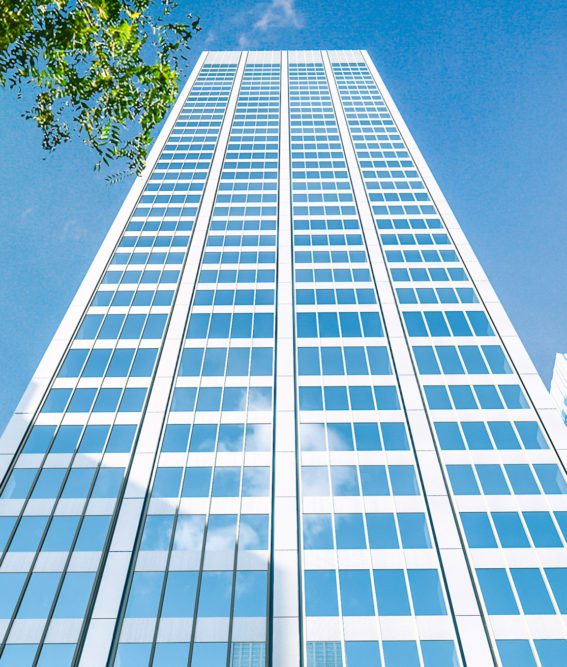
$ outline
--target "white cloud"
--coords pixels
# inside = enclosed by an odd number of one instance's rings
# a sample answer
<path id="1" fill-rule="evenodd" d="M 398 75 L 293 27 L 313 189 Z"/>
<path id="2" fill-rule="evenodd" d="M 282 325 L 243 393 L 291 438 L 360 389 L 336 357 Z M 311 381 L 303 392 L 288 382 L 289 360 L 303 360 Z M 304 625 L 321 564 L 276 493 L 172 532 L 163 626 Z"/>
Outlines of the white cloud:
<path id="1" fill-rule="evenodd" d="M 254 8 L 241 16 L 242 20 L 252 18 L 252 28 L 239 34 L 237 39 L 239 47 L 243 49 L 254 48 L 260 40 L 272 37 L 278 30 L 287 29 L 300 29 L 305 25 L 302 17 L 295 7 L 295 0 L 271 0 L 270 2 L 257 4 Z"/>
<path id="2" fill-rule="evenodd" d="M 254 23 L 254 30 L 265 31 L 272 29 L 287 27 L 302 28 L 302 20 L 300 16 L 297 12 L 294 5 L 294 0 L 273 0 L 265 9 L 259 19 Z"/>

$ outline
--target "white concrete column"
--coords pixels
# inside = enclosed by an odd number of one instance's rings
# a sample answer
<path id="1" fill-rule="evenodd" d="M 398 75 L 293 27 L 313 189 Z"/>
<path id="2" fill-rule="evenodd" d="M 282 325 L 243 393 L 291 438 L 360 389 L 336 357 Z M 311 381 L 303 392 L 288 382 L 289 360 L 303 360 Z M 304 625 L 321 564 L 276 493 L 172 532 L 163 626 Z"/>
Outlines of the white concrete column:
<path id="1" fill-rule="evenodd" d="M 328 54 L 323 51 L 323 60 L 358 211 L 372 269 L 376 282 L 380 306 L 386 335 L 388 340 L 416 458 L 437 543 L 438 550 L 466 663 L 470 667 L 485 667 L 493 662 L 492 652 L 460 538 L 441 464 L 438 456 L 412 362 L 400 315 L 388 274 L 372 211 L 366 191 Z"/>
<path id="2" fill-rule="evenodd" d="M 299 557 L 297 499 L 295 397 L 294 358 L 294 344 L 291 211 L 288 70 L 287 52 L 281 53 L 280 137 L 278 250 L 277 299 L 277 344 L 275 428 L 275 476 L 273 510 L 273 602 L 272 663 L 274 667 L 287 667 L 300 664 Z"/>
<path id="3" fill-rule="evenodd" d="M 177 364 L 183 348 L 187 320 L 213 207 L 246 60 L 246 53 L 226 53 L 223 62 L 229 62 L 231 57 L 238 66 L 196 221 L 194 226 L 189 250 L 181 277 L 178 294 L 171 317 L 148 402 L 147 410 L 141 429 L 117 523 L 81 655 L 80 667 L 96 667 L 107 662 L 120 608 L 120 603 L 128 575 L 130 562 L 146 495 L 151 481 L 169 399 L 175 381 Z M 203 64 L 208 60 L 205 56 L 190 77 L 191 86 L 197 77 Z M 171 116 L 176 120 L 180 107 L 177 114 Z"/>

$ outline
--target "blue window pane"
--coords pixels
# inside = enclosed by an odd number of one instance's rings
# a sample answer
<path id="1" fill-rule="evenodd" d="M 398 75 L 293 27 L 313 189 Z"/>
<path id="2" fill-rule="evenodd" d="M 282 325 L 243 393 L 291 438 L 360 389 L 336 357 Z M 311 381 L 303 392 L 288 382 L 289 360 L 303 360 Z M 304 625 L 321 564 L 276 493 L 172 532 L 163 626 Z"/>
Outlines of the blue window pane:
<path id="1" fill-rule="evenodd" d="M 59 581 L 60 577 L 60 573 L 54 573 L 34 572 L 31 577 L 18 612 L 18 618 L 23 619 L 32 619 L 47 618 L 51 608 Z"/>
<path id="2" fill-rule="evenodd" d="M 4 550 L 10 535 L 18 517 L 12 516 L 4 516 L 0 518 L 0 552 Z"/>
<path id="3" fill-rule="evenodd" d="M 191 667 L 225 667 L 227 658 L 227 643 L 203 643 L 197 642 L 194 644 L 191 662 Z"/>
<path id="4" fill-rule="evenodd" d="M 545 493 L 552 494 L 563 494 L 567 493 L 567 483 L 562 473 L 557 464 L 535 464 L 534 468 Z"/>
<path id="5" fill-rule="evenodd" d="M 334 451 L 353 450 L 354 447 L 351 428 L 351 424 L 327 424 L 327 434 L 329 450 Z"/>
<path id="6" fill-rule="evenodd" d="M 427 522 L 423 513 L 404 513 L 397 514 L 398 519 L 402 544 L 403 548 L 407 549 L 422 548 L 430 548 L 431 544 Z"/>
<path id="7" fill-rule="evenodd" d="M 561 614 L 567 614 L 567 568 L 546 568 L 545 572 Z"/>
<path id="8" fill-rule="evenodd" d="M 567 640 L 561 639 L 549 639 L 547 640 L 536 640 L 534 641 L 539 658 L 543 667 L 563 667 L 567 661 Z"/>
<path id="9" fill-rule="evenodd" d="M 504 667 L 536 667 L 535 660 L 528 640 L 497 640 L 498 651 Z"/>
<path id="10" fill-rule="evenodd" d="M 88 425 L 85 430 L 79 446 L 79 452 L 84 453 L 99 453 L 103 451 L 109 431 L 109 426 Z"/>
<path id="11" fill-rule="evenodd" d="M 367 466 L 359 466 L 363 495 L 378 496 L 389 495 L 390 492 L 386 472 L 385 466 Z"/>
<path id="12" fill-rule="evenodd" d="M 524 512 L 523 515 L 532 539 L 536 547 L 558 547 L 562 546 L 561 540 L 558 534 L 550 514 L 547 512 Z"/>
<path id="13" fill-rule="evenodd" d="M 159 467 L 156 473 L 152 494 L 155 497 L 177 497 L 179 493 L 179 489 L 182 473 L 182 468 Z"/>
<path id="14" fill-rule="evenodd" d="M 389 470 L 393 495 L 419 495 L 420 492 L 414 468 L 410 465 L 394 465 L 389 466 Z"/>
<path id="15" fill-rule="evenodd" d="M 328 471 L 327 467 L 319 466 L 302 466 L 302 490 L 304 496 L 329 496 L 329 486 Z"/>
<path id="16" fill-rule="evenodd" d="M 213 424 L 194 424 L 192 430 L 189 448 L 191 452 L 214 452 L 217 435 L 217 425 Z"/>
<path id="17" fill-rule="evenodd" d="M 493 512 L 492 516 L 500 542 L 503 547 L 518 548 L 525 548 L 529 547 L 529 542 L 524 530 L 521 520 L 518 514 L 514 512 Z"/>
<path id="18" fill-rule="evenodd" d="M 243 448 L 243 442 L 244 430 L 243 425 L 237 424 L 221 424 L 219 429 L 218 446 L 219 451 L 241 452 Z M 216 427 L 208 425 L 200 425 L 210 429 L 214 429 L 216 432 Z M 214 436 L 212 440 L 214 450 Z"/>
<path id="19" fill-rule="evenodd" d="M 368 533 L 369 545 L 371 549 L 397 549 L 399 546 L 395 522 L 393 514 L 366 514 Z"/>
<path id="20" fill-rule="evenodd" d="M 333 494 L 339 496 L 355 496 L 360 494 L 359 490 L 357 474 L 355 466 L 331 466 L 331 478 Z"/>
<path id="21" fill-rule="evenodd" d="M 198 574 L 198 572 L 173 571 L 168 573 L 166 584 L 161 616 L 165 618 L 188 618 L 193 617 L 194 613 Z"/>
<path id="22" fill-rule="evenodd" d="M 335 525 L 337 544 L 337 548 L 342 549 L 362 549 L 366 548 L 366 542 L 362 515 L 358 514 L 335 514 Z"/>
<path id="23" fill-rule="evenodd" d="M 134 574 L 126 611 L 126 617 L 131 618 L 147 618 L 156 617 L 161 594 L 164 572 L 135 572 Z"/>
<path id="24" fill-rule="evenodd" d="M 388 451 L 400 451 L 410 449 L 405 426 L 403 423 L 389 422 L 381 422 L 381 429 L 384 449 Z"/>
<path id="25" fill-rule="evenodd" d="M 37 667 L 69 667 L 71 666 L 76 644 L 44 644 L 38 660 Z"/>
<path id="26" fill-rule="evenodd" d="M 378 613 L 385 616 L 403 616 L 410 615 L 410 607 L 403 570 L 393 570 L 374 570 L 374 580 L 375 582 Z"/>
<path id="27" fill-rule="evenodd" d="M 511 424 L 508 422 L 489 422 L 488 425 L 493 439 L 494 439 L 497 449 L 520 449 L 520 444 Z"/>
<path id="28" fill-rule="evenodd" d="M 509 489 L 500 466 L 489 464 L 476 465 L 477 473 L 484 493 L 487 495 L 495 494 L 496 495 L 504 495 L 509 494 Z"/>
<path id="29" fill-rule="evenodd" d="M 32 667 L 37 649 L 37 644 L 7 644 L 2 654 L 0 661 L 0 667 Z"/>
<path id="30" fill-rule="evenodd" d="M 69 551 L 79 522 L 79 517 L 71 515 L 67 516 L 58 515 L 53 517 L 46 537 L 42 546 L 42 550 L 51 552 L 58 551 Z"/>
<path id="31" fill-rule="evenodd" d="M 171 410 L 174 411 L 192 411 L 195 405 L 196 389 L 191 387 L 183 387 L 181 388 L 175 388 L 173 396 Z"/>
<path id="32" fill-rule="evenodd" d="M 374 616 L 374 606 L 372 598 L 372 591 L 370 581 L 370 573 L 365 570 L 339 570 L 339 580 L 341 596 L 342 612 L 343 616 Z"/>
<path id="33" fill-rule="evenodd" d="M 338 616 L 338 606 L 335 570 L 306 570 L 304 574 L 305 580 L 305 606 L 307 616 Z"/>
<path id="34" fill-rule="evenodd" d="M 58 494 L 66 472 L 66 470 L 62 468 L 44 468 L 40 473 L 31 496 L 33 498 L 43 499 L 56 497 Z"/>
<path id="35" fill-rule="evenodd" d="M 173 547 L 173 551 L 196 551 L 201 552 L 203 540 L 205 524 L 205 519 L 204 515 L 179 515 L 176 525 Z"/>
<path id="36" fill-rule="evenodd" d="M 162 451 L 171 452 L 182 452 L 186 451 L 189 437 L 189 424 L 169 424 L 166 429 L 162 445 Z"/>
<path id="37" fill-rule="evenodd" d="M 182 494 L 183 497 L 208 497 L 209 493 L 212 471 L 210 467 L 190 467 L 192 468 L 187 468 L 183 485 Z"/>
<path id="38" fill-rule="evenodd" d="M 462 426 L 463 431 L 469 450 L 489 450 L 493 448 L 485 425 L 481 422 L 463 422 Z"/>
<path id="39" fill-rule="evenodd" d="M 199 596 L 198 614 L 200 618 L 209 617 L 228 617 L 230 614 L 230 610 L 232 586 L 232 572 L 211 572 L 207 571 L 203 573 L 202 578 Z"/>
<path id="40" fill-rule="evenodd" d="M 471 465 L 448 465 L 447 469 L 453 492 L 458 495 L 479 495 L 479 489 Z"/>
<path id="41" fill-rule="evenodd" d="M 548 449 L 548 444 L 537 422 L 522 422 L 516 421 L 515 425 L 519 433 L 523 444 L 526 449 Z"/>
<path id="42" fill-rule="evenodd" d="M 71 394 L 71 389 L 51 389 L 42 408 L 42 412 L 47 413 L 56 413 L 63 412 Z"/>
<path id="43" fill-rule="evenodd" d="M 247 466 L 243 469 L 242 492 L 242 497 L 268 497 L 270 490 L 270 468 L 266 467 L 252 466 Z"/>
<path id="44" fill-rule="evenodd" d="M 303 544 L 305 549 L 333 549 L 333 540 L 331 514 L 303 514 Z"/>
<path id="45" fill-rule="evenodd" d="M 519 613 L 505 569 L 477 569 L 477 575 L 485 603 L 489 614 L 500 615 L 513 615 Z"/>
<path id="46" fill-rule="evenodd" d="M 23 451 L 26 453 L 45 453 L 48 449 L 55 431 L 56 426 L 34 426 L 28 436 Z"/>
<path id="47" fill-rule="evenodd" d="M 388 352 L 386 347 L 368 347 L 367 350 L 370 366 L 370 370 L 373 375 L 390 375 L 392 372 L 389 359 Z"/>
<path id="48" fill-rule="evenodd" d="M 148 515 L 145 524 L 140 549 L 144 551 L 168 550 L 173 527 L 174 515 Z"/>
<path id="49" fill-rule="evenodd" d="M 36 551 L 46 526 L 48 518 L 47 516 L 24 516 L 20 521 L 11 543 L 10 548 L 10 552 L 27 552 Z"/>
<path id="50" fill-rule="evenodd" d="M 409 583 L 415 614 L 418 615 L 446 615 L 446 610 L 441 585 L 437 571 L 432 569 L 409 569 L 408 574 Z"/>
<path id="51" fill-rule="evenodd" d="M 334 387 L 324 387 L 325 406 L 327 410 L 348 410 L 348 402 L 346 388 L 344 387 L 332 386 Z"/>
<path id="52" fill-rule="evenodd" d="M 152 667 L 186 667 L 189 656 L 189 643 L 164 643 L 158 642 L 156 646 L 153 660 Z"/>
<path id="53" fill-rule="evenodd" d="M 0 572 L 0 590 L 2 590 L 2 595 L 0 595 L 0 618 L 5 619 L 9 619 L 12 615 L 19 596 L 25 581 L 26 573 L 12 573 Z"/>
<path id="54" fill-rule="evenodd" d="M 323 408 L 322 392 L 320 387 L 299 387 L 299 402 L 301 410 L 322 410 Z"/>
<path id="55" fill-rule="evenodd" d="M 265 617 L 266 613 L 267 595 L 267 571 L 238 571 L 236 574 L 234 612 L 234 617 Z"/>
<path id="56" fill-rule="evenodd" d="M 136 425 L 115 425 L 112 429 L 106 448 L 106 452 L 113 453 L 128 453 L 131 451 L 136 431 Z"/>
<path id="57" fill-rule="evenodd" d="M 22 499 L 27 497 L 30 488 L 36 475 L 36 469 L 22 468 L 14 468 L 2 493 L 2 499 Z"/>
<path id="58" fill-rule="evenodd" d="M 445 387 L 438 385 L 424 387 L 428 405 L 430 409 L 451 409 L 452 407 L 447 390 Z"/>
<path id="59" fill-rule="evenodd" d="M 119 645 L 115 663 L 117 667 L 148 667 L 150 656 L 152 645 L 151 643 L 123 643 Z"/>
<path id="60" fill-rule="evenodd" d="M 487 514 L 482 512 L 468 512 L 460 514 L 469 547 L 474 548 L 495 548 L 498 546 Z"/>
<path id="61" fill-rule="evenodd" d="M 346 661 L 347 667 L 380 667 L 381 662 L 378 642 L 374 641 L 345 641 Z"/>
<path id="62" fill-rule="evenodd" d="M 100 468 L 92 493 L 92 498 L 116 498 L 124 475 L 124 468 Z"/>
<path id="63" fill-rule="evenodd" d="M 533 475 L 528 465 L 524 464 L 508 464 L 504 466 L 514 492 L 518 494 L 538 494 L 540 493 Z"/>
<path id="64" fill-rule="evenodd" d="M 523 610 L 525 614 L 551 614 L 555 613 L 542 576 L 540 570 L 535 568 L 512 568 L 511 573 Z"/>
<path id="65" fill-rule="evenodd" d="M 264 550 L 268 548 L 268 543 L 269 539 L 268 532 L 269 523 L 268 519 L 268 515 L 241 515 L 240 521 L 239 538 L 239 549 L 244 550 Z"/>
<path id="66" fill-rule="evenodd" d="M 54 613 L 54 618 L 68 619 L 73 618 L 78 619 L 84 616 L 94 580 L 95 572 L 67 572 L 58 598 Z"/>
<path id="67" fill-rule="evenodd" d="M 89 515 L 84 518 L 75 546 L 75 551 L 102 551 L 107 535 L 111 517 L 104 515 Z"/>
<path id="68" fill-rule="evenodd" d="M 416 642 L 411 641 L 384 641 L 383 644 L 385 667 L 419 667 L 420 664 Z"/>
<path id="69" fill-rule="evenodd" d="M 424 667 L 456 667 L 459 663 L 455 646 L 452 641 L 442 640 L 423 640 L 420 642 L 423 656 Z"/>
<path id="70" fill-rule="evenodd" d="M 414 346 L 413 350 L 416 360 L 418 368 L 420 374 L 440 374 L 440 369 L 432 347 L 428 346 Z"/>
<path id="71" fill-rule="evenodd" d="M 382 447 L 377 423 L 354 423 L 354 432 L 356 444 L 356 448 L 361 451 L 365 451 L 380 450 Z"/>
<path id="72" fill-rule="evenodd" d="M 215 469 L 212 493 L 213 497 L 235 497 L 239 495 L 240 491 L 240 485 L 241 469 L 234 467 L 221 467 Z"/>
<path id="73" fill-rule="evenodd" d="M 307 642 L 307 667 L 327 667 L 331 665 L 334 667 L 343 667 L 341 648 L 341 643 L 332 641 L 319 641 L 315 642 Z"/>

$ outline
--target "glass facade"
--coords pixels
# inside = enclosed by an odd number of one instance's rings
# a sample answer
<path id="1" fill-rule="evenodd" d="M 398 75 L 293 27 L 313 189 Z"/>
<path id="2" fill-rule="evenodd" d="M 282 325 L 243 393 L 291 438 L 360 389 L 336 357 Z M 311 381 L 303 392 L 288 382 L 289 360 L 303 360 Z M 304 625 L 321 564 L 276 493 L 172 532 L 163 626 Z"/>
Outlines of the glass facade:
<path id="1" fill-rule="evenodd" d="M 146 171 L 133 187 L 0 444 L 0 666 L 215 667 L 436 667 L 474 665 L 557 667 L 567 664 L 567 444 L 560 418 L 368 55 L 362 51 L 204 52 L 151 152 Z"/>

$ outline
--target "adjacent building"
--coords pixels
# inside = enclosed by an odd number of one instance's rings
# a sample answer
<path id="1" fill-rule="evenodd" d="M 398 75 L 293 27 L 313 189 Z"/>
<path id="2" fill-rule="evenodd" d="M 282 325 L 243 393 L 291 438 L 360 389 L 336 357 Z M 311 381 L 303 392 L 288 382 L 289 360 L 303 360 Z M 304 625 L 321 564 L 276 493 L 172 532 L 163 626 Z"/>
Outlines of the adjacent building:
<path id="1" fill-rule="evenodd" d="M 563 421 L 567 426 L 567 354 L 558 354 L 556 356 L 551 383 L 550 390 L 551 399 L 555 404 L 560 412 Z"/>
<path id="2" fill-rule="evenodd" d="M 545 388 L 366 51 L 203 52 L 153 149 L 145 172 L 133 186 L 8 427 L 0 444 L 0 665 L 35 666 L 347 667 L 556 666 L 567 664 L 567 499 L 565 430 Z"/>

